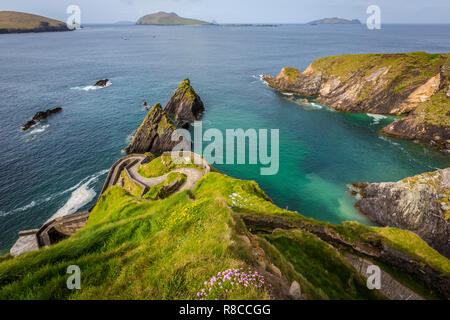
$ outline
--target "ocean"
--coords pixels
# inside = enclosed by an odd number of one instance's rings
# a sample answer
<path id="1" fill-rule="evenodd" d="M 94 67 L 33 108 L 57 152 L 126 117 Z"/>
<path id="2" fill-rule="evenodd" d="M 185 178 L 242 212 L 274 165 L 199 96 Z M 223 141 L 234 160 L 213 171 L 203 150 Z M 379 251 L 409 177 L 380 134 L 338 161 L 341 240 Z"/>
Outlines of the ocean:
<path id="1" fill-rule="evenodd" d="M 315 26 L 303 25 L 286 25 L 275 27 L 185 27 L 89 25 L 76 32 L 0 35 L 0 148 L 0 253 L 7 252 L 16 239 L 18 231 L 40 227 L 48 219 L 88 208 L 94 204 L 111 165 L 123 155 L 122 151 L 147 113 L 142 103 L 166 103 L 180 82 L 188 77 L 205 104 L 206 110 L 203 119 L 203 128 L 234 129 L 280 129 L 280 169 L 277 175 L 261 177 L 258 165 L 216 165 L 217 169 L 235 178 L 256 180 L 277 205 L 317 219 L 338 223 L 348 220 L 371 223 L 354 209 L 354 199 L 348 195 L 347 184 L 359 181 L 395 181 L 409 176 L 450 166 L 450 158 L 421 145 L 380 136 L 377 131 L 395 118 L 361 114 L 341 114 L 319 104 L 301 105 L 289 101 L 289 97 L 270 89 L 261 79 L 262 73 L 275 75 L 286 65 L 303 70 L 318 57 L 350 53 L 426 51 L 432 53 L 450 52 L 450 25 L 383 25 L 382 30 L 367 30 L 364 25 Z M 38 111 L 61 106 L 64 110 L 28 131 L 22 131 L 20 127 Z M 92 86 L 96 81 L 109 78 L 112 85 L 97 90 Z"/>

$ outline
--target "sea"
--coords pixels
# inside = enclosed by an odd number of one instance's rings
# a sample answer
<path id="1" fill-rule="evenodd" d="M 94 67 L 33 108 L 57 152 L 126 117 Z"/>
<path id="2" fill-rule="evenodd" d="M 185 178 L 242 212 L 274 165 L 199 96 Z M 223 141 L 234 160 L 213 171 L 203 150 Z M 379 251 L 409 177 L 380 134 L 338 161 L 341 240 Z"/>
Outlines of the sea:
<path id="1" fill-rule="evenodd" d="M 301 104 L 289 100 L 290 96 L 273 90 L 262 81 L 262 74 L 277 75 L 283 66 L 291 66 L 302 70 L 319 57 L 343 54 L 424 51 L 431 53 L 450 52 L 450 25 L 383 25 L 381 30 L 369 30 L 363 25 L 299 25 L 222 27 L 218 26 L 162 26 L 86 25 L 83 29 L 72 32 L 0 35 L 0 253 L 6 253 L 15 241 L 20 230 L 38 228 L 49 219 L 74 213 L 94 206 L 111 165 L 120 158 L 132 135 L 148 112 L 142 102 L 165 104 L 181 81 L 187 77 L 204 102 L 206 110 L 202 119 L 204 129 L 279 129 L 279 172 L 275 175 L 260 175 L 261 165 L 245 164 L 214 164 L 219 171 L 236 178 L 255 180 L 277 205 L 313 218 L 334 223 L 356 221 L 367 224 L 372 223 L 354 209 L 355 199 L 349 195 L 347 184 L 359 181 L 381 182 L 399 180 L 409 176 L 450 166 L 450 157 L 420 144 L 380 136 L 378 131 L 397 117 L 366 114 L 343 114 L 319 103 Z M 36 112 L 61 106 L 64 110 L 26 131 L 20 129 Z M 110 80 L 109 86 L 100 89 L 93 86 L 96 81 L 105 78 Z"/>

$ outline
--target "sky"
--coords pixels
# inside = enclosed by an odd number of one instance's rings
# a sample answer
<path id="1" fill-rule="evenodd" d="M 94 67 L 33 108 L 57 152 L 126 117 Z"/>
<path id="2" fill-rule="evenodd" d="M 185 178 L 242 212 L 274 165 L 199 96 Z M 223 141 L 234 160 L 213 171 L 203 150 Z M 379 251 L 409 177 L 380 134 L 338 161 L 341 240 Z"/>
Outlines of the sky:
<path id="1" fill-rule="evenodd" d="M 136 21 L 141 16 L 159 11 L 174 12 L 181 16 L 222 23 L 305 23 L 310 21 L 327 17 L 337 17 L 349 19 L 360 19 L 364 24 L 368 16 L 365 11 L 369 5 L 378 5 L 381 10 L 381 23 L 450 23 L 450 0 L 316 0 L 0 0 L 0 11 L 19 11 L 37 14 L 56 19 L 66 22 L 68 15 L 65 11 L 69 5 L 78 5 L 81 9 L 81 18 L 83 24 L 96 23 L 112 23 L 120 21 Z"/>

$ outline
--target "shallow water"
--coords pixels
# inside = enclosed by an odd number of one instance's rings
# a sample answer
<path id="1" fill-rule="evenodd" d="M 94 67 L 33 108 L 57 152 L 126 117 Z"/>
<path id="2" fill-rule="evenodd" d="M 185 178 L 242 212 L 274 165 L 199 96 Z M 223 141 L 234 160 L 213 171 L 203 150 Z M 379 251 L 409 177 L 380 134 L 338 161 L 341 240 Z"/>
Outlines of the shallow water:
<path id="1" fill-rule="evenodd" d="M 181 80 L 188 77 L 206 105 L 206 112 L 203 118 L 204 129 L 213 128 L 280 128 L 280 172 L 274 176 L 259 176 L 260 166 L 240 165 L 217 165 L 218 169 L 234 177 L 256 180 L 276 204 L 314 218 L 335 222 L 354 220 L 368 222 L 353 209 L 354 200 L 347 195 L 346 184 L 358 181 L 391 181 L 450 165 L 449 157 L 412 143 L 381 137 L 376 132 L 393 119 L 357 114 L 341 114 L 319 105 L 300 105 L 288 100 L 288 96 L 273 91 L 260 80 L 259 74 L 277 74 L 283 66 L 288 65 L 304 69 L 317 57 L 347 53 L 420 51 L 450 52 L 450 25 L 431 25 L 425 26 L 387 25 L 381 30 L 369 31 L 363 26 L 283 26 L 275 28 L 251 27 L 228 27 L 89 26 L 78 32 L 7 35 L 0 35 L 0 131 L 2 135 L 0 161 L 0 248 L 3 252 L 12 245 L 20 230 L 38 227 L 54 215 L 67 214 L 91 206 L 97 197 L 110 166 L 123 155 L 121 151 L 146 114 L 141 102 L 165 104 Z M 62 106 L 64 112 L 51 116 L 47 121 L 23 133 L 19 128 L 37 111 Z M 108 77 L 112 83 L 108 88 L 90 90 L 96 81 Z"/>

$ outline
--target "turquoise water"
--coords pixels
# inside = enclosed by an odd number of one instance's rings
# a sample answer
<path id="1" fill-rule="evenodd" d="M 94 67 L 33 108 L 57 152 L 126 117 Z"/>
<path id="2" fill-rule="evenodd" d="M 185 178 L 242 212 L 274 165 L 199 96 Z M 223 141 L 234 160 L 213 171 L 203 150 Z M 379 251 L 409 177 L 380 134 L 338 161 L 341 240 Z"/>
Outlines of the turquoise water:
<path id="1" fill-rule="evenodd" d="M 363 114 L 342 114 L 323 108 L 299 105 L 267 87 L 258 76 L 262 74 L 276 74 L 283 66 L 288 65 L 304 69 L 317 57 L 347 53 L 417 51 L 450 52 L 450 25 L 410 26 L 391 25 L 376 31 L 368 31 L 362 26 L 283 26 L 276 28 L 248 27 L 224 28 L 216 27 L 89 26 L 78 32 L 11 35 L 0 35 L 0 130 L 2 134 L 0 160 L 0 250 L 5 251 L 13 244 L 19 230 L 39 227 L 56 213 L 69 214 L 94 204 L 110 166 L 123 155 L 121 151 L 146 114 L 142 101 L 165 103 L 181 80 L 188 76 L 204 102 L 207 110 L 203 118 L 204 129 L 265 128 L 280 129 L 280 172 L 274 176 L 260 176 L 260 166 L 240 165 L 217 165 L 218 169 L 234 177 L 256 180 L 278 206 L 298 211 L 307 216 L 336 223 L 346 220 L 368 221 L 353 209 L 354 200 L 348 196 L 346 184 L 358 181 L 391 181 L 450 165 L 449 157 L 412 143 L 380 137 L 376 132 L 393 119 L 389 118 L 378 120 Z M 64 111 L 28 132 L 19 129 L 36 111 L 62 106 Z M 104 89 L 90 90 L 88 86 L 103 78 L 111 78 L 112 85 Z"/>

